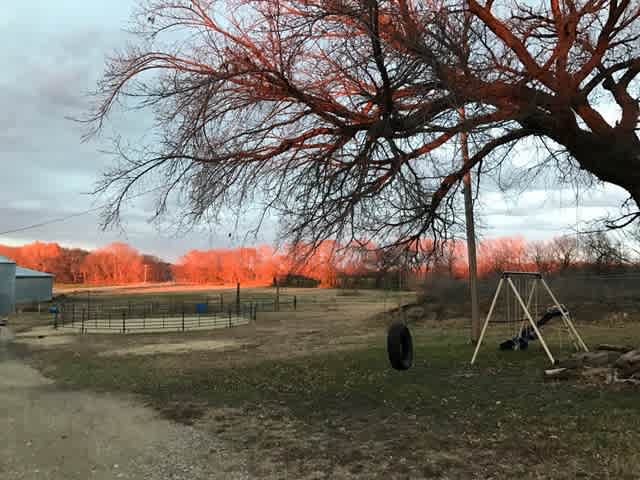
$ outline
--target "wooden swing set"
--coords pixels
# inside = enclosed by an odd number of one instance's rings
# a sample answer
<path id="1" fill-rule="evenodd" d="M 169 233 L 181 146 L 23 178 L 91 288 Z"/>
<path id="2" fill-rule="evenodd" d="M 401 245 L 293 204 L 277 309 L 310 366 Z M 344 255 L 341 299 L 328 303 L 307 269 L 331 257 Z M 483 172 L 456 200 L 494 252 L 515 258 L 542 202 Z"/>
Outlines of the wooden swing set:
<path id="1" fill-rule="evenodd" d="M 516 327 L 514 339 L 519 338 L 523 332 L 532 330 L 532 338 L 539 339 L 544 350 L 552 364 L 556 362 L 542 334 L 541 328 L 534 318 L 538 319 L 538 309 L 539 291 L 544 289 L 552 301 L 554 308 L 558 309 L 559 315 L 566 330 L 576 349 L 581 349 L 588 353 L 589 350 L 576 328 L 566 308 L 560 304 L 541 274 L 537 272 L 516 272 L 508 271 L 502 273 L 487 316 L 485 321 L 471 361 L 472 366 L 475 363 L 480 347 L 484 339 L 488 326 L 491 321 L 500 294 L 504 288 L 506 303 L 506 322 L 499 323 L 513 323 Z M 510 301 L 509 292 L 513 297 L 513 306 Z M 514 348 L 518 349 L 518 343 L 514 341 Z M 526 297 L 526 302 L 522 297 Z"/>

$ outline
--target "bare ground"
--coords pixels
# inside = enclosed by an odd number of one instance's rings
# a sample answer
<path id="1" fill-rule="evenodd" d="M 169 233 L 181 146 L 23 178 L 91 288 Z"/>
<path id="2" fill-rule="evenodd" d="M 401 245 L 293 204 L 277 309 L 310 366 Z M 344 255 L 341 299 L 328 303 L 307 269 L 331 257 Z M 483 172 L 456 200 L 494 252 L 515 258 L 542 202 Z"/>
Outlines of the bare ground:
<path id="1" fill-rule="evenodd" d="M 2 410 L 0 429 L 9 440 L 0 450 L 0 478 L 22 479 L 41 478 L 56 480 L 129 478 L 138 479 L 294 478 L 299 479 L 327 478 L 327 471 L 340 478 L 362 478 L 358 471 L 344 470 L 331 450 L 331 436 L 322 430 L 305 439 L 308 427 L 286 413 L 274 419 L 271 411 L 263 412 L 214 408 L 182 401 L 169 402 L 160 409 L 146 407 L 134 396 L 71 390 L 55 385 L 36 370 L 10 357 L 6 346 L 0 346 L 0 403 Z M 222 331 L 137 335 L 80 335 L 35 323 L 16 334 L 14 341 L 28 347 L 32 352 L 67 351 L 79 356 L 89 353 L 115 361 L 122 356 L 157 355 L 161 364 L 178 365 L 188 360 L 186 355 L 206 355 L 214 365 L 235 364 L 258 364 L 265 361 L 364 348 L 376 337 L 384 339 L 385 317 L 376 319 L 372 330 L 371 318 L 388 307 L 382 304 L 337 304 L 297 312 L 263 313 L 255 323 Z M 317 447 L 321 458 L 311 471 L 299 462 Z M 267 449 L 274 455 L 257 456 L 256 452 Z M 291 444 L 299 444 L 300 451 L 290 451 Z M 266 430 L 267 421 L 269 436 L 255 435 Z M 197 425 L 186 425 L 193 417 Z M 179 420 L 184 423 L 175 423 L 167 418 Z"/>
<path id="2" fill-rule="evenodd" d="M 155 410 L 143 406 L 133 398 L 61 390 L 35 370 L 10 356 L 5 342 L 0 342 L 0 429 L 3 439 L 0 448 L 0 478 L 15 480 L 47 479 L 51 480 L 124 479 L 176 480 L 183 479 L 247 479 L 245 460 L 241 452 L 232 451 L 216 438 L 188 425 L 180 425 L 161 418 Z"/>

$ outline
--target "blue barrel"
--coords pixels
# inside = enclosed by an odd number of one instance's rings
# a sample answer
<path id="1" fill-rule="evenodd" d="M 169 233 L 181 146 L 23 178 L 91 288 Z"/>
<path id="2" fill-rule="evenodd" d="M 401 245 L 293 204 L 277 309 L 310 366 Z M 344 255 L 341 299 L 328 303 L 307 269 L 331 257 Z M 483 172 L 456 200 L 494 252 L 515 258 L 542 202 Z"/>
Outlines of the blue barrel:
<path id="1" fill-rule="evenodd" d="M 56 306 L 51 306 L 49 309 L 49 313 L 54 314 L 59 313 L 58 307 Z"/>
<path id="2" fill-rule="evenodd" d="M 207 304 L 205 303 L 197 303 L 196 306 L 196 312 L 199 314 L 206 314 L 207 312 Z"/>

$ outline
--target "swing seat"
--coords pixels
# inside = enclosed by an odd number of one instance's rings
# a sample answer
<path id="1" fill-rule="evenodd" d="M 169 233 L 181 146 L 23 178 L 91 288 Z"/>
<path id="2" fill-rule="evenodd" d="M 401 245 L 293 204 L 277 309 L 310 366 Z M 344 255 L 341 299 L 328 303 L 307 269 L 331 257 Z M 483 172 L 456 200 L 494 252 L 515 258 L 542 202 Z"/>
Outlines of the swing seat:
<path id="1" fill-rule="evenodd" d="M 530 326 L 527 326 L 521 330 L 520 335 L 511 339 L 504 341 L 499 346 L 500 350 L 504 351 L 509 350 L 527 350 L 529 341 L 537 340 L 537 336 L 534 329 Z M 562 305 L 562 310 L 554 306 L 548 309 L 545 313 L 536 323 L 537 328 L 541 328 L 553 318 L 562 316 L 563 312 L 568 315 L 569 312 Z"/>
<path id="2" fill-rule="evenodd" d="M 515 350 L 526 350 L 528 347 L 528 340 L 519 336 L 518 338 L 506 340 L 499 345 L 499 349 L 502 351 Z"/>

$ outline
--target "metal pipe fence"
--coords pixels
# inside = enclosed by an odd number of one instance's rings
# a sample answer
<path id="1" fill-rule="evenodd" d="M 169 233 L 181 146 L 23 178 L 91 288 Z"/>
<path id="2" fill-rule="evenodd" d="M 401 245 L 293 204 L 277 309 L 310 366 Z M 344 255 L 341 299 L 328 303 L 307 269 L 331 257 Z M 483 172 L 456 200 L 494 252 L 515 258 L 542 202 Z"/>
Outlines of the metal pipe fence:
<path id="1" fill-rule="evenodd" d="M 230 304 L 226 306 L 214 305 L 207 306 L 206 303 L 183 302 L 170 304 L 157 302 L 133 303 L 91 303 L 69 302 L 61 305 L 56 321 L 58 326 L 78 329 L 82 332 L 95 331 L 111 331 L 124 333 L 139 331 L 158 331 L 163 330 L 182 331 L 198 329 L 221 328 L 245 324 L 256 319 L 257 311 L 261 308 L 267 308 L 256 303 Z"/>

